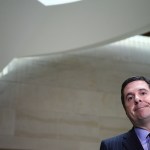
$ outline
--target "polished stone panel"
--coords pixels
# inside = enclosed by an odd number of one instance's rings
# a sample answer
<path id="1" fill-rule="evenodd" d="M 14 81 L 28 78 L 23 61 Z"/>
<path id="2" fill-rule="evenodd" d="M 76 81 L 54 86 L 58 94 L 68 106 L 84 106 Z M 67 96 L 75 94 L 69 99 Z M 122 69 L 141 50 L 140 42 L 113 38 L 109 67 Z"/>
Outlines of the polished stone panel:
<path id="1" fill-rule="evenodd" d="M 143 75 L 150 77 L 149 67 L 150 65 L 150 54 L 146 47 L 144 50 L 143 47 L 132 47 L 129 45 L 122 43 L 117 43 L 89 50 L 67 52 L 38 57 L 32 57 L 16 59 L 9 65 L 8 72 L 2 73 L 0 80 L 0 148 L 21 149 L 47 150 L 51 149 L 56 150 L 84 150 L 99 149 L 101 139 L 110 137 L 129 130 L 132 126 L 123 109 L 120 98 L 120 88 L 123 80 L 130 76 L 137 75 Z"/>

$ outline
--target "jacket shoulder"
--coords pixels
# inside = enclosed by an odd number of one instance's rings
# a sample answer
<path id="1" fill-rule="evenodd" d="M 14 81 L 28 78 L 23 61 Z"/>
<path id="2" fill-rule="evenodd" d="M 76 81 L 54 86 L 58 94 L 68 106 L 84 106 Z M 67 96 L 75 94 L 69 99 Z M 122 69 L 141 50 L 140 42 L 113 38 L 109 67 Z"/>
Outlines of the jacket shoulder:
<path id="1" fill-rule="evenodd" d="M 127 132 L 122 134 L 109 138 L 102 140 L 105 141 L 106 143 L 113 142 L 122 141 L 123 137 L 125 137 L 128 133 Z"/>
<path id="2" fill-rule="evenodd" d="M 122 146 L 123 136 L 124 138 L 127 134 L 128 133 L 124 133 L 119 135 L 106 139 L 105 139 L 101 141 L 100 150 L 105 150 L 109 149 L 114 150 L 121 150 L 122 148 Z"/>

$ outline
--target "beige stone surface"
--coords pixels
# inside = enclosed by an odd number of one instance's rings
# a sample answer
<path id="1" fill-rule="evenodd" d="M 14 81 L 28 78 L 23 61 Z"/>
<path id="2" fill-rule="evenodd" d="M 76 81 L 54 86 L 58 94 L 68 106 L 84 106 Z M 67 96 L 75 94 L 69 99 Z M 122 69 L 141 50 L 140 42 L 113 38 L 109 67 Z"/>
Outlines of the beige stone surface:
<path id="1" fill-rule="evenodd" d="M 0 78 L 0 148 L 21 149 L 47 150 L 51 149 L 56 150 L 84 150 L 99 149 L 100 143 L 101 140 L 124 132 L 129 130 L 132 126 L 125 114 L 120 99 L 120 87 L 123 80 L 129 76 L 136 75 L 144 75 L 148 77 L 150 76 L 149 68 L 150 64 L 149 53 L 146 48 L 138 47 L 133 47 L 113 44 L 104 47 L 88 50 L 79 51 L 54 54 L 47 56 L 23 58 L 13 61 L 8 68 L 8 74 Z"/>

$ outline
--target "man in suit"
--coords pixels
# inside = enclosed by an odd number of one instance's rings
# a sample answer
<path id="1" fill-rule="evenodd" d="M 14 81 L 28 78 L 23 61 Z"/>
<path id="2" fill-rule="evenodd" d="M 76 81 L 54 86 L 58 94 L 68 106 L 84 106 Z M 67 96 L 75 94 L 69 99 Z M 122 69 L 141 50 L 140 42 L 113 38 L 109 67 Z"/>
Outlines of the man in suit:
<path id="1" fill-rule="evenodd" d="M 125 133 L 108 139 L 102 140 L 100 147 L 100 150 L 150 150 L 150 140 L 149 136 L 150 130 L 150 80 L 142 76 L 137 76 L 129 78 L 123 82 L 121 90 L 121 100 L 125 111 L 129 119 L 133 125 L 132 129 Z"/>

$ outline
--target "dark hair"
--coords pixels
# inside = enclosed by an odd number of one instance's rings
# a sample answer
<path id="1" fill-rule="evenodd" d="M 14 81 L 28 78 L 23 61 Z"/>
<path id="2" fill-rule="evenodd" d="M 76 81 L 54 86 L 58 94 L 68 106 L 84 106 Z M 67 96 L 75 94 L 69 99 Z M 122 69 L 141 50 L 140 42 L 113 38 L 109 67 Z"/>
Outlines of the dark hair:
<path id="1" fill-rule="evenodd" d="M 135 76 L 131 77 L 125 80 L 122 85 L 121 90 L 121 100 L 124 108 L 124 89 L 127 85 L 128 84 L 134 81 L 136 81 L 141 80 L 146 82 L 149 86 L 150 88 L 150 80 L 147 78 L 143 76 Z"/>

